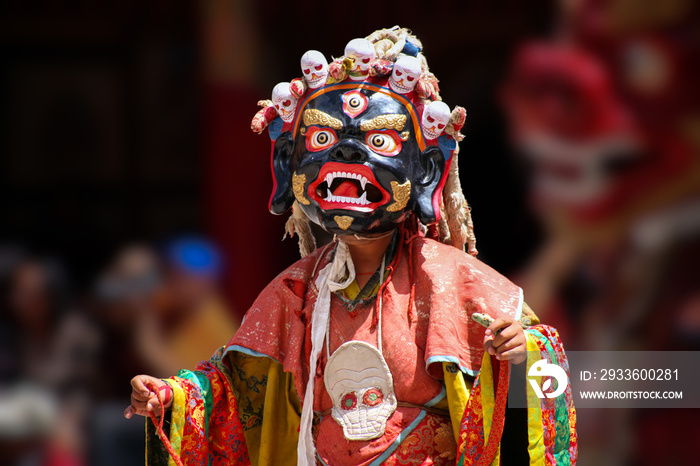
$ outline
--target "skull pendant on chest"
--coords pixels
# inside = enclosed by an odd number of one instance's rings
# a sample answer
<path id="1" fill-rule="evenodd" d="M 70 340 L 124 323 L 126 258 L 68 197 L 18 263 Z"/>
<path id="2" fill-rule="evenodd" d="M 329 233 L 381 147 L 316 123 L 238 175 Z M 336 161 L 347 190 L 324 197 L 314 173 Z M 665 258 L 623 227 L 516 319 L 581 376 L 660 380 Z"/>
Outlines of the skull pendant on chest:
<path id="1" fill-rule="evenodd" d="M 325 387 L 333 402 L 332 417 L 342 426 L 344 435 L 347 440 L 370 440 L 384 436 L 387 420 L 391 417 L 397 406 L 392 376 L 388 366 L 382 355 L 374 346 L 362 341 L 348 341 L 340 346 L 327 361 L 324 377 Z"/>

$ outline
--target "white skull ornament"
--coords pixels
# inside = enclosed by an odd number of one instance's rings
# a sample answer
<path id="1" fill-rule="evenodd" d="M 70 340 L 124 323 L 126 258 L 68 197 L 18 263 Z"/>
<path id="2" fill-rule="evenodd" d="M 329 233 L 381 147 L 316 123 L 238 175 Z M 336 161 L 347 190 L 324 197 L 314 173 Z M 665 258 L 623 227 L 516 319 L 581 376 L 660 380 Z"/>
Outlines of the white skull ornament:
<path id="1" fill-rule="evenodd" d="M 344 435 L 347 440 L 369 440 L 381 437 L 385 431 L 387 421 L 398 406 L 394 391 L 392 375 L 382 355 L 374 346 L 362 341 L 348 341 L 340 346 L 329 359 L 325 369 L 324 380 L 327 392 L 333 402 L 332 417 L 342 426 Z"/>
<path id="2" fill-rule="evenodd" d="M 389 82 L 390 88 L 394 91 L 401 94 L 406 94 L 414 90 L 421 73 L 421 61 L 419 58 L 410 56 L 402 56 L 395 62 Z"/>
<path id="3" fill-rule="evenodd" d="M 451 116 L 451 112 L 448 105 L 441 101 L 432 101 L 424 107 L 421 124 L 423 129 L 424 134 L 427 139 L 436 139 L 442 134 Z"/>
<path id="4" fill-rule="evenodd" d="M 290 89 L 290 83 L 286 82 L 280 82 L 273 88 L 272 97 L 272 101 L 274 106 L 282 120 L 286 122 L 291 122 L 294 117 L 297 104 L 297 98 L 295 98 Z"/>
<path id="5" fill-rule="evenodd" d="M 351 80 L 361 81 L 368 77 L 371 63 L 375 60 L 376 56 L 375 48 L 369 40 L 363 39 L 353 39 L 345 46 L 345 57 L 353 60 L 353 68 L 347 71 Z"/>
<path id="6" fill-rule="evenodd" d="M 326 57 L 321 52 L 314 50 L 309 50 L 301 57 L 301 66 L 304 78 L 306 81 L 309 88 L 314 89 L 321 87 L 326 83 L 329 72 L 329 66 Z"/>

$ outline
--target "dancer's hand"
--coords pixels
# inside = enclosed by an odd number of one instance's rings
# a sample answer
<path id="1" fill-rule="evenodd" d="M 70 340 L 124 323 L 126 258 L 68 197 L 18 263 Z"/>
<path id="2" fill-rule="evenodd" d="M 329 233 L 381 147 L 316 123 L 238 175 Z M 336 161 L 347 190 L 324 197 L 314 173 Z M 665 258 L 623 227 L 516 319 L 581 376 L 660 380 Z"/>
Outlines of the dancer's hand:
<path id="1" fill-rule="evenodd" d="M 131 380 L 132 390 L 131 399 L 131 403 L 124 412 L 124 416 L 129 419 L 135 414 L 142 416 L 148 416 L 151 411 L 156 415 L 161 415 L 161 407 L 155 390 L 159 390 L 165 409 L 170 408 L 172 404 L 173 393 L 170 385 L 160 379 L 146 375 L 138 375 Z"/>
<path id="2" fill-rule="evenodd" d="M 495 357 L 499 360 L 510 360 L 515 364 L 519 364 L 525 361 L 527 348 L 526 338 L 522 326 L 519 321 L 506 320 L 499 317 L 492 322 L 486 330 L 484 340 L 484 350 Z"/>

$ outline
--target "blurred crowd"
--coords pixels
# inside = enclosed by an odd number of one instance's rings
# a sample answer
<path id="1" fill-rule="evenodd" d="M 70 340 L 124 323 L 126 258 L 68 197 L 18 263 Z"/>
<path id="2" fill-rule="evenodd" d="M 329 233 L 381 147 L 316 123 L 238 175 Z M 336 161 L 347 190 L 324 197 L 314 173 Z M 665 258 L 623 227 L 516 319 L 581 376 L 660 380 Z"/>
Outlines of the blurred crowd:
<path id="1" fill-rule="evenodd" d="M 517 49 L 500 96 L 509 123 L 512 145 L 527 175 L 530 206 L 542 225 L 545 234 L 539 250 L 517 278 L 524 288 L 526 300 L 545 322 L 559 328 L 568 350 L 700 350 L 700 123 L 700 74 L 700 12 L 693 2 L 578 1 L 562 3 L 556 34 L 547 39 L 525 43 Z M 579 413 L 580 464 L 612 465 L 633 464 L 692 464 L 696 458 L 695 443 L 700 437 L 700 428 L 692 410 L 586 410 Z"/>
<path id="2" fill-rule="evenodd" d="M 27 466 L 38 465 L 66 466 L 91 464 L 108 465 L 142 464 L 143 460 L 143 422 L 127 422 L 122 416 L 130 392 L 129 379 L 140 372 L 166 378 L 183 368 L 193 369 L 199 360 L 206 359 L 235 333 L 237 324 L 221 297 L 219 282 L 223 264 L 220 253 L 212 243 L 200 238 L 179 238 L 162 247 L 130 245 L 121 249 L 104 269 L 86 296 L 72 296 L 70 282 L 60 263 L 17 247 L 5 246 L 0 249 L 0 277 L 2 306 L 0 310 L 0 450 L 3 456 L 2 464 Z"/>

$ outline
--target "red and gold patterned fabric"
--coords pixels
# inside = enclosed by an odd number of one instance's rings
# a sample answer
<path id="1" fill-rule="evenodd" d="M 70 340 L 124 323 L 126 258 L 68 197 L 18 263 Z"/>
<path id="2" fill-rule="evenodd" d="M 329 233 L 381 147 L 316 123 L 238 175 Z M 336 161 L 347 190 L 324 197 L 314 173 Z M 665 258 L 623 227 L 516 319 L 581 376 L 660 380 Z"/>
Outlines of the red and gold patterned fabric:
<path id="1" fill-rule="evenodd" d="M 461 425 L 459 443 L 459 465 L 501 465 L 500 439 L 503 432 L 509 385 L 509 363 L 485 356 L 480 373 L 473 385 Z M 577 456 L 576 415 L 572 397 L 571 387 L 569 383 L 562 397 L 540 399 L 528 392 L 527 414 L 528 418 L 528 452 L 531 465 L 576 465 Z M 543 325 L 536 325 L 526 330 L 528 349 L 527 368 L 531 367 L 537 360 L 543 359 L 562 367 L 569 376 L 568 362 L 556 330 L 551 327 Z"/>
<path id="2" fill-rule="evenodd" d="M 238 400 L 239 393 L 232 387 L 230 369 L 222 360 L 221 353 L 217 353 L 210 361 L 200 363 L 196 370 L 207 378 L 209 394 L 203 393 L 201 386 L 185 378 L 175 377 L 168 380 L 174 386 L 176 395 L 172 410 L 170 441 L 184 464 L 188 466 L 210 466 L 237 464 L 243 465 L 250 464 L 243 428 L 239 415 Z M 146 463 L 150 465 L 165 465 L 174 464 L 156 436 L 154 426 L 147 420 L 147 436 Z M 209 396 L 212 401 L 207 423 L 205 424 L 206 400 Z M 177 394 L 180 389 L 184 394 L 184 399 L 179 403 Z M 173 427 L 181 425 L 181 430 Z"/>
<path id="3" fill-rule="evenodd" d="M 456 442 L 452 432 L 451 424 L 442 417 L 428 413 L 410 434 L 406 436 L 399 446 L 382 464 L 387 465 L 418 465 L 422 464 L 445 465 L 454 465 L 456 457 Z"/>

